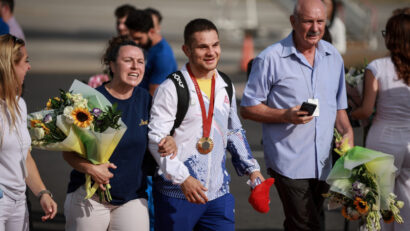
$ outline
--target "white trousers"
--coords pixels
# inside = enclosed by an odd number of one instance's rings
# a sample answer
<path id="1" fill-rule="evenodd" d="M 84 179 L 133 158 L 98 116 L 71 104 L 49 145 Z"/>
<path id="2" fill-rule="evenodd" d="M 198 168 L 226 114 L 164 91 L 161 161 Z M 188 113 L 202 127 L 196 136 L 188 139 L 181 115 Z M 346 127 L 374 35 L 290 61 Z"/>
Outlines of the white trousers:
<path id="1" fill-rule="evenodd" d="M 388 123 L 384 121 L 374 121 L 369 131 L 366 142 L 366 147 L 389 154 L 392 154 L 395 158 L 394 164 L 397 168 L 394 192 L 397 195 L 398 199 L 404 202 L 404 206 L 400 211 L 400 215 L 403 217 L 405 224 L 398 224 L 395 222 L 391 224 L 384 224 L 382 220 L 382 230 L 406 231 L 410 230 L 409 226 L 410 220 L 410 125 L 403 123 Z"/>
<path id="2" fill-rule="evenodd" d="M 67 194 L 64 206 L 64 212 L 66 220 L 65 231 L 84 231 L 88 230 L 99 231 L 126 231 L 130 230 L 147 231 L 149 230 L 149 224 L 148 205 L 146 199 L 138 199 L 132 200 L 120 206 L 116 206 L 105 202 L 100 204 L 98 197 L 95 195 L 90 199 L 85 200 L 86 193 L 84 187 L 80 187 L 75 192 Z"/>
<path id="3" fill-rule="evenodd" d="M 17 201 L 12 199 L 5 194 L 3 194 L 3 198 L 0 199 L 0 231 L 29 231 L 29 218 L 28 213 L 27 204 L 25 199 Z"/>

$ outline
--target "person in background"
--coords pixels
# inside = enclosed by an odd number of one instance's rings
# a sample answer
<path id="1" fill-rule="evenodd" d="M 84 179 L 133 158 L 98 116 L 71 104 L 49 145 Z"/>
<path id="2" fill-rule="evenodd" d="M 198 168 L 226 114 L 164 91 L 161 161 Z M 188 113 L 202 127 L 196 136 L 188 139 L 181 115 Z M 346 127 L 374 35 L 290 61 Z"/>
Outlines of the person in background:
<path id="1" fill-rule="evenodd" d="M 241 106 L 241 114 L 245 119 L 249 119 L 263 123 L 263 141 L 265 160 L 268 172 L 275 180 L 275 185 L 282 203 L 285 215 L 284 230 L 325 230 L 321 215 L 324 199 L 322 194 L 328 192 L 329 187 L 325 181 L 332 168 L 332 159 L 330 153 L 334 127 L 353 145 L 353 132 L 346 113 L 347 103 L 345 84 L 343 59 L 334 47 L 322 39 L 324 32 L 326 20 L 326 9 L 324 3 L 319 0 L 298 0 L 290 19 L 293 30 L 288 37 L 270 46 L 263 51 L 254 59 L 250 76 L 244 91 Z M 309 116 L 307 111 L 300 110 L 302 102 L 308 102 L 317 105 L 313 114 Z"/>
<path id="2" fill-rule="evenodd" d="M 0 18 L 0 35 L 9 34 L 9 26 L 5 23 L 1 17 Z"/>
<path id="3" fill-rule="evenodd" d="M 121 36 L 127 36 L 129 35 L 129 31 L 125 23 L 130 12 L 134 11 L 137 9 L 133 6 L 128 4 L 125 4 L 120 6 L 115 10 L 116 24 L 117 34 Z"/>
<path id="4" fill-rule="evenodd" d="M 367 119 L 374 112 L 374 106 L 376 106 L 376 112 L 366 139 L 366 147 L 372 149 L 386 153 L 391 154 L 395 157 L 395 165 L 398 169 L 396 173 L 395 187 L 394 192 L 397 196 L 399 200 L 404 201 L 404 207 L 399 211 L 405 222 L 410 220 L 410 113 L 410 10 L 406 13 L 405 9 L 395 11 L 393 16 L 389 18 L 385 30 L 382 31 L 386 46 L 390 53 L 390 55 L 386 57 L 373 60 L 366 68 L 364 76 L 364 95 L 361 106 L 351 113 L 352 117 L 358 119 Z M 410 228 L 406 225 L 394 223 L 395 224 L 384 224 L 383 230 L 407 230 Z"/>
<path id="5" fill-rule="evenodd" d="M 14 0 L 0 0 L 0 7 L 1 17 L 3 18 L 4 22 L 6 22 L 9 27 L 9 33 L 25 41 L 25 37 L 22 29 L 19 24 L 15 18 L 13 13 L 14 11 Z"/>
<path id="6" fill-rule="evenodd" d="M 149 7 L 144 10 L 149 13 L 151 15 L 153 22 L 154 29 L 157 35 L 161 36 L 161 27 L 162 17 L 161 13 L 157 10 Z"/>
<path id="7" fill-rule="evenodd" d="M 124 4 L 116 8 L 115 12 L 114 12 L 116 19 L 116 28 L 118 36 L 129 36 L 129 32 L 126 26 L 125 27 L 125 22 L 129 13 L 137 9 L 133 6 L 128 4 Z M 109 81 L 110 80 L 109 76 L 105 73 L 101 74 L 97 74 L 90 77 L 87 84 L 92 87 L 96 88 L 100 86 L 104 83 Z"/>
<path id="8" fill-rule="evenodd" d="M 145 76 L 141 84 L 141 86 L 149 91 L 151 95 L 153 95 L 158 86 L 165 80 L 167 76 L 177 70 L 177 64 L 172 49 L 166 40 L 159 34 L 155 31 L 153 21 L 151 16 L 147 11 L 140 10 L 136 11 L 133 11 L 128 17 L 125 23 L 130 31 L 130 37 L 138 44 L 148 51 Z"/>
<path id="9" fill-rule="evenodd" d="M 112 80 L 97 88 L 112 104 L 117 104 L 117 108 L 121 112 L 121 119 L 126 124 L 127 129 L 107 164 L 95 165 L 72 152 L 64 152 L 63 157 L 74 169 L 71 173 L 64 209 L 67 231 L 90 230 L 102 231 L 111 230 L 121 230 L 126 231 L 135 229 L 149 231 L 149 224 L 146 188 L 146 176 L 143 170 L 143 162 L 147 148 L 148 140 L 148 124 L 151 101 L 151 97 L 146 90 L 137 86 L 141 83 L 145 69 L 145 59 L 143 51 L 137 44 L 128 38 L 120 36 L 111 39 L 103 57 L 104 63 L 108 68 Z M 100 188 L 104 189 L 104 185 L 109 183 L 113 187 L 109 190 L 113 199 L 109 202 L 100 202 L 96 193 L 92 198 L 85 200 L 86 193 L 84 188 L 85 178 L 85 173 L 89 174 L 95 182 L 100 184 Z M 166 136 L 158 145 L 160 153 L 175 153 L 177 149 L 172 137 Z"/>
<path id="10" fill-rule="evenodd" d="M 346 28 L 344 23 L 337 14 L 337 10 L 338 4 L 342 4 L 341 3 L 337 3 L 336 0 L 323 0 L 326 6 L 327 14 L 327 26 L 329 30 L 331 37 L 331 42 L 342 55 L 346 53 Z"/>
<path id="11" fill-rule="evenodd" d="M 30 136 L 27 127 L 27 108 L 24 99 L 20 97 L 24 80 L 27 72 L 31 69 L 24 41 L 10 34 L 0 35 L 0 230 L 11 231 L 29 230 L 29 223 L 25 190 L 26 192 L 26 184 L 38 198 L 41 206 L 45 214 L 42 218 L 43 221 L 54 218 L 57 212 L 57 205 L 53 199 L 50 191 L 46 189 L 40 176 L 35 162 L 30 152 L 31 142 Z"/>
<path id="12" fill-rule="evenodd" d="M 149 126 L 149 148 L 160 168 L 154 179 L 155 230 L 164 230 L 186 231 L 195 230 L 219 230 L 234 231 L 234 199 L 229 190 L 230 177 L 225 166 L 227 149 L 231 153 L 233 164 L 239 176 L 246 175 L 253 181 L 258 178 L 264 182 L 259 165 L 253 157 L 236 111 L 235 90 L 231 101 L 225 88 L 227 84 L 216 69 L 219 61 L 221 51 L 218 30 L 212 22 L 206 19 L 194 19 L 186 25 L 184 32 L 184 41 L 183 50 L 189 61 L 181 70 L 179 78 L 184 78 L 189 92 L 190 103 L 186 114 L 178 128 L 173 129 L 177 111 L 178 98 L 176 85 L 169 79 L 165 80 L 159 87 L 154 97 Z M 172 133 L 179 150 L 175 158 L 160 156 L 156 147 L 160 140 Z"/>

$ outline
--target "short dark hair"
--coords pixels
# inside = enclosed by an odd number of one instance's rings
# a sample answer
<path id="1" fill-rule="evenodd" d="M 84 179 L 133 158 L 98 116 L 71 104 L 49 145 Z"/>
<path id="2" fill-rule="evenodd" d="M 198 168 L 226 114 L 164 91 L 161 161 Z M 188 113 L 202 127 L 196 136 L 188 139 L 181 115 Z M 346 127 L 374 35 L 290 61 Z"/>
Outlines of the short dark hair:
<path id="1" fill-rule="evenodd" d="M 0 0 L 0 3 L 4 4 L 9 6 L 11 12 L 13 13 L 14 9 L 14 0 Z"/>
<path id="2" fill-rule="evenodd" d="M 151 16 L 154 15 L 158 18 L 158 22 L 161 23 L 162 21 L 162 17 L 161 13 L 157 10 L 153 8 L 146 8 L 145 11 L 147 11 Z"/>
<path id="3" fill-rule="evenodd" d="M 125 5 L 122 5 L 116 8 L 115 13 L 114 13 L 117 19 L 118 18 L 122 18 L 128 16 L 130 12 L 137 10 L 134 6 L 127 4 L 123 4 Z"/>
<path id="4" fill-rule="evenodd" d="M 147 12 L 143 10 L 135 10 L 129 14 L 125 23 L 129 30 L 132 30 L 140 32 L 146 33 L 151 29 L 153 28 L 153 21 L 151 15 Z"/>
<path id="5" fill-rule="evenodd" d="M 144 57 L 145 59 L 145 54 L 143 49 L 127 36 L 116 36 L 118 37 L 114 37 L 108 42 L 108 46 L 102 58 L 102 62 L 108 67 L 109 74 L 113 79 L 113 73 L 110 67 L 110 62 L 116 62 L 120 48 L 123 46 L 127 46 L 128 45 L 137 47 L 143 51 Z"/>
<path id="6" fill-rule="evenodd" d="M 215 25 L 209 20 L 201 18 L 198 18 L 191 21 L 185 26 L 184 33 L 184 43 L 185 45 L 189 45 L 191 42 L 192 35 L 197 32 L 213 30 L 219 35 L 218 31 Z"/>

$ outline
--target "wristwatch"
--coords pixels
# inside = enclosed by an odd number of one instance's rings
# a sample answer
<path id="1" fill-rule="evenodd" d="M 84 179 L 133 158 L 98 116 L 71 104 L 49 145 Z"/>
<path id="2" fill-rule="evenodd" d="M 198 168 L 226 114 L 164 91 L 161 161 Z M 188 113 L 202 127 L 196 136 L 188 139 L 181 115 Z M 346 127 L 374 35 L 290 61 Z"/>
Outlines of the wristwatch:
<path id="1" fill-rule="evenodd" d="M 49 190 L 45 189 L 45 190 L 40 191 L 37 196 L 38 199 L 40 200 L 43 194 L 49 194 L 52 199 L 53 195 Z"/>

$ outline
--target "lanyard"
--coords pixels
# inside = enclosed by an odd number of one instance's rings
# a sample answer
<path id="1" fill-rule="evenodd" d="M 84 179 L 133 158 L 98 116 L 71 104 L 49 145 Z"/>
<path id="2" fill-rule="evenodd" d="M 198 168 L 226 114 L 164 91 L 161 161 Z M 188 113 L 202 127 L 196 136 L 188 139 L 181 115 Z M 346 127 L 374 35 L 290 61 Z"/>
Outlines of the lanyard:
<path id="1" fill-rule="evenodd" d="M 214 104 L 215 84 L 215 73 L 212 77 L 211 90 L 210 103 L 208 112 L 208 116 L 206 116 L 206 110 L 201 91 L 195 77 L 194 76 L 190 68 L 189 63 L 186 65 L 189 74 L 195 86 L 195 88 L 201 108 L 202 115 L 203 129 L 203 137 L 209 137 L 212 121 L 214 108 Z"/>
<path id="2" fill-rule="evenodd" d="M 301 64 L 299 63 L 298 63 L 304 78 L 305 82 L 308 92 L 309 97 L 313 99 L 314 98 L 314 94 L 316 83 L 317 78 L 314 78 L 315 81 L 312 81 L 312 77 L 308 78 L 306 76 Z M 311 84 L 309 84 L 309 79 L 310 81 Z M 312 71 L 313 73 L 313 70 Z"/>

